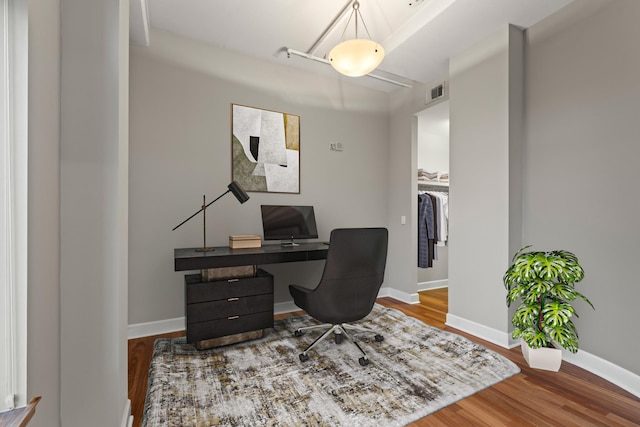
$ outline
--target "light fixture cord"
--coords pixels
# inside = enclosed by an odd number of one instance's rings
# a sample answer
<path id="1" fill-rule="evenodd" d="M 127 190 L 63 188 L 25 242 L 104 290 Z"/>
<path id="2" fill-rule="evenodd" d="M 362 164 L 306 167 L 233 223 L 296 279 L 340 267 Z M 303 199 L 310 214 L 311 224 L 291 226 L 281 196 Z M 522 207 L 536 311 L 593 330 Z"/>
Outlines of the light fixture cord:
<path id="1" fill-rule="evenodd" d="M 359 10 L 359 4 L 358 0 L 355 0 L 353 4 L 353 8 L 355 13 L 355 36 L 356 40 L 358 37 L 358 16 L 360 16 L 362 18 L 361 14 Z"/>
<path id="2" fill-rule="evenodd" d="M 359 9 L 360 5 L 359 1 L 355 0 L 352 5 L 353 10 L 349 17 L 349 19 L 345 27 L 341 36 L 340 40 L 344 40 L 346 32 L 353 17 L 355 14 L 355 38 L 358 39 L 358 15 L 367 34 L 368 39 L 372 40 L 365 22 L 363 18 Z"/>
<path id="3" fill-rule="evenodd" d="M 354 2 L 358 4 L 358 6 L 356 9 L 354 6 L 355 11 L 357 12 L 356 19 L 356 37 L 357 39 L 358 27 L 358 14 L 360 17 L 360 19 L 364 27 L 367 34 L 368 39 L 372 40 L 371 39 L 371 37 L 365 22 L 363 18 L 359 9 L 359 3 L 357 0 Z"/>
<path id="4" fill-rule="evenodd" d="M 355 7 L 352 11 L 352 12 L 349 17 L 348 21 L 344 28 L 343 32 L 340 38 L 341 41 L 344 40 L 345 34 L 349 26 L 349 24 L 356 10 Z M 356 39 L 357 37 L 357 29 L 356 31 Z M 357 17 L 356 18 L 357 20 Z"/>

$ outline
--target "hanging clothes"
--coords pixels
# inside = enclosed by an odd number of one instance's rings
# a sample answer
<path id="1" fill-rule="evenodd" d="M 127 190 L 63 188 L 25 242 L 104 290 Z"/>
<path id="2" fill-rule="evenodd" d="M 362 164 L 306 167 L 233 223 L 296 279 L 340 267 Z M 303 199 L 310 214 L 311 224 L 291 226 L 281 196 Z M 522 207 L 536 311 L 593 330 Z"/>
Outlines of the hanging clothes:
<path id="1" fill-rule="evenodd" d="M 429 194 L 434 196 L 437 200 L 437 206 L 435 209 L 437 216 L 437 231 L 438 233 L 436 237 L 438 246 L 444 246 L 448 239 L 448 194 L 441 192 L 428 192 Z"/>
<path id="2" fill-rule="evenodd" d="M 427 192 L 426 193 L 430 198 L 432 202 L 434 221 L 433 219 L 434 227 L 434 235 L 433 242 L 428 242 L 432 247 L 431 256 L 433 261 L 438 259 L 437 252 L 437 245 L 439 233 L 439 224 L 438 201 L 437 197 L 435 197 L 433 193 Z"/>
<path id="3" fill-rule="evenodd" d="M 443 192 L 434 192 L 428 191 L 418 193 L 418 267 L 423 268 L 428 268 L 433 266 L 433 261 L 437 259 L 437 246 L 444 246 L 448 239 L 448 194 Z"/>
<path id="4" fill-rule="evenodd" d="M 425 193 L 421 193 L 418 198 L 418 267 L 425 268 L 432 267 L 433 260 L 435 232 L 435 223 L 433 203 L 431 198 Z"/>

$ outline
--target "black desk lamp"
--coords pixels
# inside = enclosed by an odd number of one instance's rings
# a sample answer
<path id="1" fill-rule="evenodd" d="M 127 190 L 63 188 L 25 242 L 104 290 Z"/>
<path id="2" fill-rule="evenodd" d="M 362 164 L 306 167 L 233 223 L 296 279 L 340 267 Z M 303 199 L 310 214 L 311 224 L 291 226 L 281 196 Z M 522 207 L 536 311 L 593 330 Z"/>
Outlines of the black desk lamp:
<path id="1" fill-rule="evenodd" d="M 174 231 L 199 213 L 203 211 L 203 247 L 196 249 L 196 251 L 203 252 L 213 251 L 216 249 L 206 246 L 206 208 L 230 192 L 234 194 L 234 195 L 241 204 L 246 202 L 249 198 L 247 194 L 240 186 L 237 182 L 234 181 L 228 185 L 228 190 L 212 201 L 207 204 L 205 196 L 203 194 L 203 203 L 201 209 L 196 212 L 171 230 Z"/>

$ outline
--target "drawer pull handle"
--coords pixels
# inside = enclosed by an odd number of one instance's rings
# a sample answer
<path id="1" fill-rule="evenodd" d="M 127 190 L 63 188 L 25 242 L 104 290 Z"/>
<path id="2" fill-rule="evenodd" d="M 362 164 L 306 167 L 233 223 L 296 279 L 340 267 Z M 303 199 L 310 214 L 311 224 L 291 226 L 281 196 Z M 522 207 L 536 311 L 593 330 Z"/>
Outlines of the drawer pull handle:
<path id="1" fill-rule="evenodd" d="M 236 297 L 234 298 L 228 298 L 229 303 L 230 302 L 234 301 L 238 301 L 240 299 Z"/>
<path id="2" fill-rule="evenodd" d="M 239 318 L 241 316 L 232 316 L 228 317 L 228 320 L 234 320 Z"/>
<path id="3" fill-rule="evenodd" d="M 236 278 L 237 279 L 230 279 L 229 278 L 228 283 L 232 283 L 237 282 L 240 280 Z"/>

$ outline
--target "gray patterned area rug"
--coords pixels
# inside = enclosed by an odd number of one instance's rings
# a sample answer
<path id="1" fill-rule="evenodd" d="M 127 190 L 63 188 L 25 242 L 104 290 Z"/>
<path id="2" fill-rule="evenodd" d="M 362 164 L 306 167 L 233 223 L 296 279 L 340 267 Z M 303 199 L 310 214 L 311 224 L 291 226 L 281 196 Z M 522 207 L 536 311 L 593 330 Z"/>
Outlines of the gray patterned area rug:
<path id="1" fill-rule="evenodd" d="M 370 333 L 352 332 L 367 354 L 371 363 L 363 368 L 358 361 L 360 354 L 354 346 L 345 340 L 338 345 L 329 338 L 309 352 L 310 359 L 302 364 L 297 356 L 320 332 L 309 332 L 299 337 L 293 336 L 294 329 L 316 322 L 306 316 L 275 321 L 275 328 L 258 340 L 202 351 L 186 343 L 184 338 L 158 339 L 155 343 L 143 420 L 145 426 L 402 426 L 518 373 L 520 369 L 509 360 L 463 337 L 431 327 L 396 310 L 376 305 L 370 315 L 361 322 L 385 336 L 384 342 L 376 343 Z"/>

